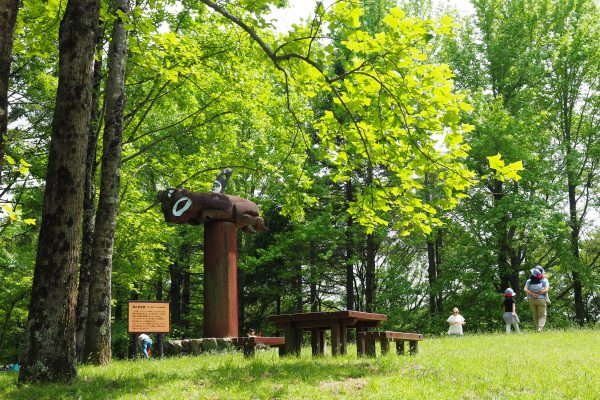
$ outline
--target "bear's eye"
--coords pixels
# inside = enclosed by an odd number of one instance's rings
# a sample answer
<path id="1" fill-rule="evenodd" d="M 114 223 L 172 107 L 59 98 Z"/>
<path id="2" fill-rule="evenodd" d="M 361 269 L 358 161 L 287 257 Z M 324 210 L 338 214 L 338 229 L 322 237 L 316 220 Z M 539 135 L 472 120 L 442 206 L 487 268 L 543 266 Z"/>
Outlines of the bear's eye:
<path id="1" fill-rule="evenodd" d="M 178 200 L 177 200 L 173 206 L 172 210 L 172 214 L 177 217 L 180 216 L 190 208 L 192 204 L 192 200 L 190 198 L 186 197 L 182 197 Z"/>

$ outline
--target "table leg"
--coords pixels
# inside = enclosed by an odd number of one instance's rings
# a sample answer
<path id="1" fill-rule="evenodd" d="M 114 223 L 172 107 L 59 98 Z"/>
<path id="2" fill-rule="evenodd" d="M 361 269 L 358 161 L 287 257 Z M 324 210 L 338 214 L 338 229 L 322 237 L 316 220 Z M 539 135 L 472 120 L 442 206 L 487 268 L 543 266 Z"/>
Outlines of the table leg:
<path id="1" fill-rule="evenodd" d="M 418 352 L 418 341 L 411 341 L 409 342 L 410 348 L 410 354 L 413 355 L 417 354 Z"/>
<path id="2" fill-rule="evenodd" d="M 341 347 L 341 328 L 340 324 L 334 323 L 331 328 L 331 339 L 332 355 L 336 357 L 339 353 L 340 355 Z"/>
<path id="3" fill-rule="evenodd" d="M 389 341 L 387 338 L 383 337 L 382 336 L 380 340 L 381 348 L 381 354 L 384 355 L 388 353 L 389 351 Z"/>
<path id="4" fill-rule="evenodd" d="M 396 341 L 396 350 L 398 355 L 403 355 L 405 352 L 405 345 L 403 340 L 398 340 L 400 341 Z"/>
<path id="5" fill-rule="evenodd" d="M 292 354 L 298 356 L 300 355 L 302 335 L 302 329 L 291 326 L 285 327 L 285 354 Z"/>
<path id="6" fill-rule="evenodd" d="M 360 332 L 366 331 L 362 323 L 357 323 L 356 328 L 357 351 L 357 356 L 361 357 L 365 354 L 366 346 L 366 342 L 364 336 L 360 336 Z"/>
<path id="7" fill-rule="evenodd" d="M 365 353 L 365 345 L 366 343 L 365 338 L 366 337 L 357 335 L 357 356 L 360 357 L 364 355 Z"/>
<path id="8" fill-rule="evenodd" d="M 371 337 L 367 339 L 366 338 L 365 349 L 365 353 L 369 356 L 374 357 L 376 356 L 376 352 L 375 339 Z"/>
<path id="9" fill-rule="evenodd" d="M 346 326 L 342 325 L 340 327 L 340 351 L 342 355 L 346 355 L 347 353 L 347 330 Z"/>
<path id="10" fill-rule="evenodd" d="M 311 342 L 312 352 L 313 356 L 320 355 L 324 355 L 324 333 L 322 329 L 318 328 L 313 328 L 311 331 Z"/>

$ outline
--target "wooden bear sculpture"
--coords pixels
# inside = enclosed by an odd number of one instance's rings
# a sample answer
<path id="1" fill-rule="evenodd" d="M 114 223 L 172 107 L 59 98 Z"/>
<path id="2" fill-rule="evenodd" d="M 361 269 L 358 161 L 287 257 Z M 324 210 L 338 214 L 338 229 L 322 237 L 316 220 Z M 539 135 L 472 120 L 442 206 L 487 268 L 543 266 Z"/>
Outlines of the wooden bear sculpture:
<path id="1" fill-rule="evenodd" d="M 158 192 L 157 199 L 161 202 L 161 206 L 166 222 L 180 224 L 186 224 L 196 225 L 213 221 L 233 222 L 245 232 L 250 233 L 257 231 L 266 231 L 263 218 L 259 216 L 258 206 L 252 201 L 235 196 L 212 192 L 202 192 L 198 193 L 179 188 L 175 189 L 171 188 Z"/>

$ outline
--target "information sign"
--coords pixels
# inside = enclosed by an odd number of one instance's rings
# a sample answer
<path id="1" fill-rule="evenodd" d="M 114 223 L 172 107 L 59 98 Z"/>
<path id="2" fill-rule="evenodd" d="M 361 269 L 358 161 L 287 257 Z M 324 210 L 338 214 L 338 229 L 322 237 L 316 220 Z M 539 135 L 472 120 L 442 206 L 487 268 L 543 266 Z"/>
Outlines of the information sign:
<path id="1" fill-rule="evenodd" d="M 128 306 L 128 333 L 169 333 L 170 329 L 170 325 L 169 302 L 149 301 L 129 301 Z"/>

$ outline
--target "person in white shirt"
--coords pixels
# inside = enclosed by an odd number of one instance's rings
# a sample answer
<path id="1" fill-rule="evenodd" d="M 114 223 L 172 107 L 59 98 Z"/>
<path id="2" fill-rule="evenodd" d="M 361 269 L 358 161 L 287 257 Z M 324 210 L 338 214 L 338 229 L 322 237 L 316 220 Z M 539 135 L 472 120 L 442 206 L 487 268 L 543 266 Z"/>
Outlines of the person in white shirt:
<path id="1" fill-rule="evenodd" d="M 466 322 L 463 316 L 459 314 L 459 309 L 455 307 L 453 310 L 453 314 L 446 320 L 449 324 L 448 335 L 463 335 L 463 326 Z"/>

